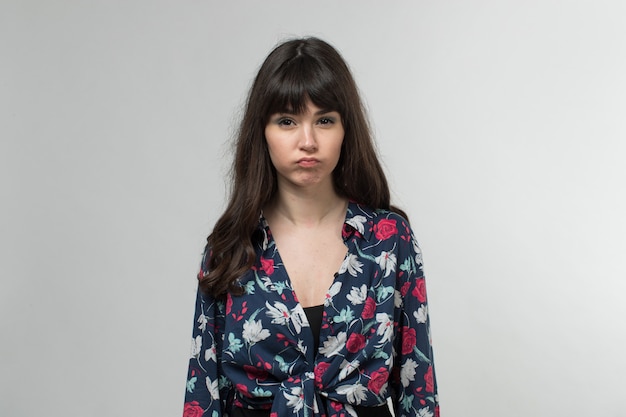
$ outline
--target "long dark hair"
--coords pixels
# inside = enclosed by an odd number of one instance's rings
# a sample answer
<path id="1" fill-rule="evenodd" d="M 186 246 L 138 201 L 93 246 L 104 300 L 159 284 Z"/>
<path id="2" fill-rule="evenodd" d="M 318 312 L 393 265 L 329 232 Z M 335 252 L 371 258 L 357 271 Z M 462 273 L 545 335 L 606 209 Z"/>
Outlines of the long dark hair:
<path id="1" fill-rule="evenodd" d="M 317 107 L 339 112 L 345 133 L 340 158 L 333 174 L 334 186 L 338 194 L 373 208 L 392 209 L 407 217 L 402 211 L 390 205 L 390 194 L 386 177 L 379 162 L 369 126 L 356 84 L 347 65 L 339 53 L 327 43 L 317 38 L 306 38 L 286 41 L 275 48 L 264 61 L 249 92 L 242 121 L 236 138 L 234 162 L 231 171 L 231 187 L 228 205 L 206 241 L 211 252 L 203 269 L 209 272 L 199 275 L 201 290 L 218 297 L 229 291 L 234 294 L 241 294 L 242 290 L 236 280 L 246 273 L 256 260 L 253 238 L 263 206 L 271 200 L 277 190 L 276 173 L 269 156 L 264 131 L 271 115 L 279 112 L 302 113 L 309 99 Z"/>

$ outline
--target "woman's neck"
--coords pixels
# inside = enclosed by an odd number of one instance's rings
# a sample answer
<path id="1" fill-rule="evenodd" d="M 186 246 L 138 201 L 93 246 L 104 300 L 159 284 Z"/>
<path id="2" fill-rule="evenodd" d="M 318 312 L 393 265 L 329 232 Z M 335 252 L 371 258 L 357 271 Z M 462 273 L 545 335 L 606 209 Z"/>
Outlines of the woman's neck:
<path id="1" fill-rule="evenodd" d="M 275 220 L 279 217 L 295 226 L 312 227 L 316 227 L 321 224 L 330 221 L 334 222 L 338 218 L 343 221 L 347 207 L 348 199 L 339 195 L 334 191 L 323 193 L 294 193 L 287 190 L 279 190 L 273 199 L 264 210 L 266 218 Z"/>

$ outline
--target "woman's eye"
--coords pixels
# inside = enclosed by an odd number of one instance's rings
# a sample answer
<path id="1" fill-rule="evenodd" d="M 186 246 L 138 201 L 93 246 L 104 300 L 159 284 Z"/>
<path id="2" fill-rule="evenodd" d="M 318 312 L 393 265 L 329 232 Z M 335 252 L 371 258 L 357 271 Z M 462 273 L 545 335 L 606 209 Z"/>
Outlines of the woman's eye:
<path id="1" fill-rule="evenodd" d="M 293 121 L 290 119 L 279 119 L 277 123 L 281 126 L 291 126 L 293 125 Z"/>
<path id="2" fill-rule="evenodd" d="M 321 118 L 319 121 L 320 124 L 325 125 L 334 123 L 334 119 L 326 117 L 325 118 Z"/>

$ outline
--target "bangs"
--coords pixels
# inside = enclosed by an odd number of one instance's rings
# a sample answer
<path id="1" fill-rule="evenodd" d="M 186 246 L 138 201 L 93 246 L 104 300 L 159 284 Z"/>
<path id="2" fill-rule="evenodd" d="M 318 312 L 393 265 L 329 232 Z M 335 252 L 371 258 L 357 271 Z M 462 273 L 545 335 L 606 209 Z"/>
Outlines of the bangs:
<path id="1" fill-rule="evenodd" d="M 327 111 L 337 111 L 343 116 L 343 107 L 336 92 L 340 91 L 335 73 L 331 70 L 322 66 L 316 61 L 300 56 L 282 66 L 275 74 L 266 91 L 266 98 L 267 106 L 265 114 L 266 122 L 272 114 L 281 113 L 288 113 L 299 114 L 303 113 L 309 100 L 316 106 Z"/>

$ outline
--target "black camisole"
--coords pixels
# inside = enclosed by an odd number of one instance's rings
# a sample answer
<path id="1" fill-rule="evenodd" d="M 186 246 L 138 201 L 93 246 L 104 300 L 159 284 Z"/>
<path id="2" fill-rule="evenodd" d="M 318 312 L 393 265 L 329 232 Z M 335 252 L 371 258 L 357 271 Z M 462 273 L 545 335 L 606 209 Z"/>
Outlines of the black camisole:
<path id="1" fill-rule="evenodd" d="M 303 309 L 307 317 L 313 336 L 314 341 L 313 348 L 313 353 L 316 357 L 319 344 L 321 328 L 324 307 L 322 304 L 317 306 L 307 307 Z"/>

